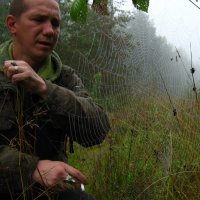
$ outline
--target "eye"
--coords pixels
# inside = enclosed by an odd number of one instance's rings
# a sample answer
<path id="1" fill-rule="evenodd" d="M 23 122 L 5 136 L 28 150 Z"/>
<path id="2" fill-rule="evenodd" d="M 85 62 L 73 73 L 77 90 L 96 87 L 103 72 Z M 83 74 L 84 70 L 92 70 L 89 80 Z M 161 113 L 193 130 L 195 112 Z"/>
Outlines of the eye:
<path id="1" fill-rule="evenodd" d="M 52 26 L 56 28 L 58 28 L 60 25 L 60 21 L 56 19 L 53 19 L 51 22 Z"/>
<path id="2" fill-rule="evenodd" d="M 41 23 L 42 21 L 43 23 L 45 19 L 42 17 L 37 17 L 33 18 L 33 21 Z"/>

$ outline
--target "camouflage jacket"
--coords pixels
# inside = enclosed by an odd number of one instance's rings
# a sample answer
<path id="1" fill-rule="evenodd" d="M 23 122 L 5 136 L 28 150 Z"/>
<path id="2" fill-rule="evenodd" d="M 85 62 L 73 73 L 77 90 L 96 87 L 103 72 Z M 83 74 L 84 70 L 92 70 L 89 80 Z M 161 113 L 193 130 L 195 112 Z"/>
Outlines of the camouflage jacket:
<path id="1" fill-rule="evenodd" d="M 48 96 L 44 100 L 37 95 L 29 92 L 18 86 L 12 84 L 7 78 L 1 70 L 0 73 L 0 193 L 8 192 L 8 188 L 14 191 L 20 191 L 24 188 L 28 188 L 32 182 L 32 175 L 39 159 L 58 160 L 63 160 L 66 150 L 66 137 L 86 147 L 98 144 L 102 142 L 110 128 L 107 116 L 100 106 L 94 103 L 88 94 L 79 78 L 75 73 L 73 69 L 62 64 L 54 51 L 51 56 L 54 67 L 58 68 L 56 77 L 53 81 L 45 79 L 48 89 Z M 8 44 L 4 44 L 0 46 L 0 66 L 3 66 L 3 60 L 10 59 L 7 54 L 8 48 Z"/>

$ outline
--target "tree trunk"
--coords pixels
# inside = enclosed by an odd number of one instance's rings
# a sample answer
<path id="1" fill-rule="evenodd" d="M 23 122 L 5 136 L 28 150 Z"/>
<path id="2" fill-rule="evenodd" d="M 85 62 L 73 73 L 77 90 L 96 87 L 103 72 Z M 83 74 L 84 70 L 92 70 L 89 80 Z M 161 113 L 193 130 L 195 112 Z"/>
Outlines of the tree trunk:
<path id="1" fill-rule="evenodd" d="M 95 12 L 100 14 L 103 15 L 109 15 L 108 6 L 108 0 L 93 0 L 92 8 Z"/>

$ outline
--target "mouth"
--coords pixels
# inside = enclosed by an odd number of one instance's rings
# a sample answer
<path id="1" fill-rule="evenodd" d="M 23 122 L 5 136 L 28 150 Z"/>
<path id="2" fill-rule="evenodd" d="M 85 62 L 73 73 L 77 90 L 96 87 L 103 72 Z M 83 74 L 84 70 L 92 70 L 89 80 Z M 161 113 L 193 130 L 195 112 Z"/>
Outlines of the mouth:
<path id="1" fill-rule="evenodd" d="M 38 44 L 44 47 L 52 48 L 50 47 L 52 47 L 52 43 L 51 43 L 47 41 L 39 41 Z"/>

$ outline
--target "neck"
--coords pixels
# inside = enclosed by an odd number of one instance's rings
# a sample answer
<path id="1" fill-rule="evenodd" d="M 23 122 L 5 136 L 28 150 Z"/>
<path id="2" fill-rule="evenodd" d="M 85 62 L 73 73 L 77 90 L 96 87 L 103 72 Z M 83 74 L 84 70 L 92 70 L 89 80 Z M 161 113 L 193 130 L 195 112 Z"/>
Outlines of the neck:
<path id="1" fill-rule="evenodd" d="M 12 56 L 14 60 L 20 60 L 24 61 L 30 65 L 35 71 L 38 71 L 43 64 L 45 63 L 46 59 L 47 58 L 43 59 L 45 58 L 33 58 L 30 56 L 29 56 L 23 52 L 17 50 L 19 49 L 17 48 L 16 47 L 13 43 L 12 52 Z"/>

